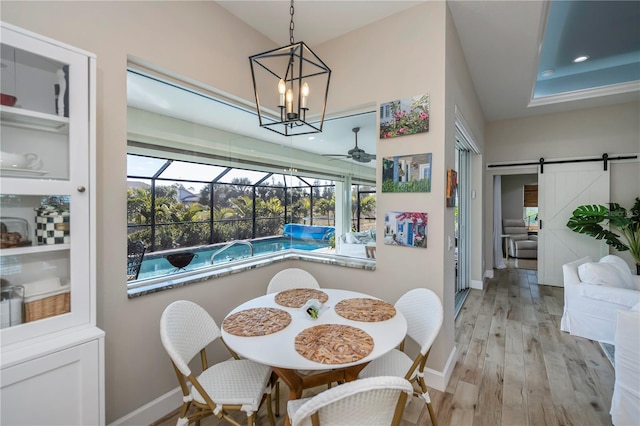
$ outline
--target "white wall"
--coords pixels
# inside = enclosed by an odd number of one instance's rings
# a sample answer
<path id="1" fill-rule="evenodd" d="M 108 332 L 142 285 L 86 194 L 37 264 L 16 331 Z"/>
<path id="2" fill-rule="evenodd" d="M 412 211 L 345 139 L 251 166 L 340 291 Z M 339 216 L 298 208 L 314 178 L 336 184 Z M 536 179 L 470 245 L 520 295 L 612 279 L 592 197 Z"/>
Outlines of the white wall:
<path id="1" fill-rule="evenodd" d="M 626 154 L 640 154 L 640 100 L 637 102 L 520 119 L 499 121 L 488 123 L 486 127 L 486 163 L 515 162 L 537 162 L 541 157 L 547 160 L 583 157 L 599 157 L 606 152 L 610 156 Z M 640 196 L 640 161 L 610 161 L 611 181 L 611 200 L 629 208 L 633 203 L 634 198 Z M 536 166 L 505 169 L 486 169 L 485 176 L 486 205 L 484 223 L 486 229 L 492 229 L 493 201 L 492 176 L 496 174 L 512 174 L 537 173 Z M 493 264 L 492 243 L 492 236 L 486 236 L 484 243 L 484 249 L 487 268 Z M 622 253 L 629 263 L 633 263 L 628 253 Z"/>
<path id="2" fill-rule="evenodd" d="M 429 216 L 429 241 L 427 250 L 378 244 L 376 252 L 377 264 L 375 275 L 367 279 L 370 290 L 389 300 L 395 300 L 410 288 L 425 287 L 432 289 L 442 298 L 448 320 L 432 350 L 428 365 L 438 371 L 443 368 L 453 349 L 453 285 L 450 289 L 442 284 L 448 282 L 445 269 L 454 267 L 452 262 L 445 262 L 443 249 L 448 219 L 443 208 L 446 166 L 445 139 L 445 67 L 444 60 L 446 3 L 442 2 L 429 2 L 405 12 L 386 18 L 377 24 L 368 26 L 313 49 L 332 69 L 332 85 L 349 89 L 333 91 L 330 100 L 331 107 L 341 111 L 351 105 L 358 105 L 371 102 L 382 103 L 426 93 L 430 94 L 430 129 L 427 133 L 377 141 L 377 169 L 380 174 L 382 158 L 394 155 L 408 155 L 428 152 L 432 153 L 432 189 L 430 193 L 394 194 L 382 193 L 378 186 L 377 201 L 378 218 L 388 211 L 404 211 L 427 212 Z M 398 39 L 408 41 L 413 40 L 428 40 L 429 42 L 418 42 L 414 54 L 408 54 L 406 50 L 397 48 Z M 377 224 L 378 235 L 383 235 L 384 222 L 380 220 Z M 383 34 L 394 34 L 390 38 Z"/>
<path id="3" fill-rule="evenodd" d="M 38 2 L 2 1 L 0 8 L 2 20 L 97 54 L 97 133 L 98 325 L 106 331 L 106 421 L 111 423 L 177 387 L 175 377 L 160 342 L 158 326 L 161 312 L 172 300 L 187 299 L 202 304 L 218 322 L 237 304 L 264 293 L 268 279 L 280 269 L 299 263 L 288 262 L 133 299 L 127 299 L 125 274 L 126 218 L 126 146 L 127 132 L 126 70 L 128 54 L 168 70 L 244 99 L 253 99 L 247 56 L 276 47 L 213 2 L 148 2 L 144 1 Z M 457 38 L 451 44 L 453 51 L 445 67 L 445 40 L 455 33 L 445 2 L 428 2 L 313 49 L 333 69 L 328 113 L 372 102 L 379 103 L 426 93 L 431 95 L 431 120 L 429 133 L 378 142 L 378 171 L 383 156 L 433 152 L 432 192 L 421 194 L 378 194 L 378 215 L 390 210 L 425 211 L 429 213 L 429 246 L 427 250 L 379 245 L 376 272 L 313 264 L 302 265 L 318 276 L 321 286 L 348 288 L 362 291 L 393 301 L 412 287 L 430 287 L 444 299 L 445 325 L 431 352 L 428 367 L 440 373 L 453 352 L 453 256 L 444 250 L 447 235 L 453 235 L 452 209 L 444 209 L 445 169 L 453 165 L 453 117 L 455 105 L 460 106 L 482 144 L 483 121 Z M 225 356 L 219 351 L 211 355 L 212 362 Z M 399 41 L 413 47 L 398 50 Z M 445 96 L 445 87 L 456 92 Z"/>
<path id="4" fill-rule="evenodd" d="M 462 118 L 465 130 L 476 146 L 479 152 L 471 157 L 470 191 L 475 191 L 476 197 L 470 201 L 470 271 L 470 279 L 476 283 L 482 285 L 484 272 L 483 267 L 482 242 L 484 237 L 483 220 L 484 211 L 483 206 L 483 162 L 485 147 L 485 124 L 483 115 L 469 71 L 451 13 L 447 10 L 446 71 L 447 116 L 446 121 L 447 136 L 445 142 L 447 149 L 447 168 L 454 168 L 455 160 L 455 125 L 456 115 Z M 448 216 L 451 221 L 448 226 L 447 232 L 453 232 L 453 209 L 447 209 Z M 451 275 L 447 276 L 446 283 L 455 280 L 455 272 L 447 270 Z M 452 262 L 450 252 L 448 259 Z"/>

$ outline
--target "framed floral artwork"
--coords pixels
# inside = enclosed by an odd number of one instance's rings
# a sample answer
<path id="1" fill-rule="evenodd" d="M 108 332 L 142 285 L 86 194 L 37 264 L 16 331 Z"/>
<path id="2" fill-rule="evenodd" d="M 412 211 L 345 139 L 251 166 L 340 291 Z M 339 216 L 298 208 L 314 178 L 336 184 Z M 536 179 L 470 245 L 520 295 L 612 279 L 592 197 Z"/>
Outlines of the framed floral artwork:
<path id="1" fill-rule="evenodd" d="M 388 102 L 380 104 L 380 123 L 379 134 L 380 139 L 384 139 L 415 134 L 429 131 L 429 94 L 425 94 L 417 96 Z"/>
<path id="2" fill-rule="evenodd" d="M 432 153 L 419 154 L 388 157 L 383 158 L 382 167 L 382 192 L 431 192 L 431 177 Z"/>
<path id="3" fill-rule="evenodd" d="M 418 248 L 427 248 L 427 236 L 428 214 L 423 212 L 410 212 L 390 211 L 385 214 L 385 229 L 384 243 L 390 245 L 396 245 L 413 247 Z"/>

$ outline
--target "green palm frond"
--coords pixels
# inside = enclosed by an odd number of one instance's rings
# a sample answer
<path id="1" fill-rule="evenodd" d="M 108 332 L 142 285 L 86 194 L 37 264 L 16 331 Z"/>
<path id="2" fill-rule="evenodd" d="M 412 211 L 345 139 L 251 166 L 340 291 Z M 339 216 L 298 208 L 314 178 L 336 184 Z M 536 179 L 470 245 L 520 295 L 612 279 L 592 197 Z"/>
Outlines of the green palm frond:
<path id="1" fill-rule="evenodd" d="M 640 263 L 640 198 L 636 198 L 634 205 L 629 212 L 617 203 L 609 203 L 609 207 L 601 205 L 582 205 L 575 209 L 572 216 L 567 223 L 567 227 L 575 232 L 583 234 L 602 240 L 619 251 L 630 251 L 636 263 Z M 621 235 L 614 232 L 618 231 Z"/>

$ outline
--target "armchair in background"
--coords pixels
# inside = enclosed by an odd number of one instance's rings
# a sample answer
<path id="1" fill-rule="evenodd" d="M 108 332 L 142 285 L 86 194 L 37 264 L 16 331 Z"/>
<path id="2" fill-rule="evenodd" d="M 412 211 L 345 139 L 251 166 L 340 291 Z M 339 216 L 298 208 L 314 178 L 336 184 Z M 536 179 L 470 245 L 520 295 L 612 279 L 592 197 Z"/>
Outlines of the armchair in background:
<path id="1" fill-rule="evenodd" d="M 503 219 L 503 233 L 508 236 L 508 249 L 507 256 L 520 259 L 537 259 L 537 249 L 538 247 L 537 236 L 532 235 L 528 235 L 528 230 L 525 224 L 525 221 L 521 219 Z"/>

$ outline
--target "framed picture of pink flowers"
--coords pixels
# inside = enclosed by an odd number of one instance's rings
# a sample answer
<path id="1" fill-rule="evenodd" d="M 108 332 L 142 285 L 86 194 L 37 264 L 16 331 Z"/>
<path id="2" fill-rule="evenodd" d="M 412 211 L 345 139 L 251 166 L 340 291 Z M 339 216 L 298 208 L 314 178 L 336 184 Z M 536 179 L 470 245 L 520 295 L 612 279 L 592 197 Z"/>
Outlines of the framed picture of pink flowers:
<path id="1" fill-rule="evenodd" d="M 384 244 L 406 246 L 417 248 L 427 248 L 427 236 L 428 214 L 425 212 L 412 212 L 390 211 L 385 213 Z"/>
<path id="2" fill-rule="evenodd" d="M 423 94 L 414 97 L 402 99 L 380 104 L 380 122 L 379 135 L 380 139 L 385 139 L 421 133 L 429 131 L 429 94 Z"/>

